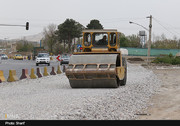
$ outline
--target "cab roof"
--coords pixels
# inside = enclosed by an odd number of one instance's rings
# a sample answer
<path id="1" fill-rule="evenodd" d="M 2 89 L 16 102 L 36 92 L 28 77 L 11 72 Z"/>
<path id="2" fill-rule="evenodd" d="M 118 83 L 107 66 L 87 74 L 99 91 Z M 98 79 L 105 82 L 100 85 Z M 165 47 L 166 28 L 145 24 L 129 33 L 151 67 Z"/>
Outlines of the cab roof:
<path id="1" fill-rule="evenodd" d="M 118 32 L 117 29 L 85 29 L 87 30 L 83 30 L 83 32 L 100 32 L 98 33 L 107 32 Z"/>

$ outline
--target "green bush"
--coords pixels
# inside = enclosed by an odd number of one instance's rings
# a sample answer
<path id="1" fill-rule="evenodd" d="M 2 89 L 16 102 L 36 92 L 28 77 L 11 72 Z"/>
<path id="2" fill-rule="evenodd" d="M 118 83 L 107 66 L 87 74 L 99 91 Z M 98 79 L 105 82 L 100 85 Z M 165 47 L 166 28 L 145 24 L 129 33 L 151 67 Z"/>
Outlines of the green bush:
<path id="1" fill-rule="evenodd" d="M 173 54 L 171 52 L 169 55 L 170 58 L 173 58 Z"/>
<path id="2" fill-rule="evenodd" d="M 180 64 L 180 57 L 176 57 L 172 60 L 172 64 L 175 65 Z"/>
<path id="3" fill-rule="evenodd" d="M 172 59 L 168 56 L 164 56 L 166 57 L 158 57 L 153 61 L 151 62 L 154 63 L 164 63 L 171 64 L 172 63 Z"/>
<path id="4" fill-rule="evenodd" d="M 180 58 L 179 57 L 175 57 L 171 54 L 167 55 L 169 56 L 159 57 L 155 58 L 152 62 L 153 63 L 163 63 L 175 65 L 180 64 Z"/>
<path id="5" fill-rule="evenodd" d="M 158 57 L 156 58 L 151 62 L 154 63 L 160 63 L 160 57 Z"/>

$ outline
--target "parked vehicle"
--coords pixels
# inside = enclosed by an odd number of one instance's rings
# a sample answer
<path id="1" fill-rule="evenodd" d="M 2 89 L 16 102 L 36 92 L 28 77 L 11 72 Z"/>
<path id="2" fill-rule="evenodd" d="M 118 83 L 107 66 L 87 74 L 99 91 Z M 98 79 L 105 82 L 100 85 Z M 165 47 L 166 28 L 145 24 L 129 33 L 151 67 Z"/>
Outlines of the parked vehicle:
<path id="1" fill-rule="evenodd" d="M 65 64 L 69 64 L 70 56 L 70 54 L 62 54 L 59 59 L 60 59 L 60 65 Z"/>
<path id="2" fill-rule="evenodd" d="M 33 48 L 33 52 L 32 56 L 33 60 L 35 60 L 39 52 L 40 53 L 48 53 L 47 50 L 44 49 L 44 47 L 35 47 Z"/>
<path id="3" fill-rule="evenodd" d="M 2 60 L 7 60 L 8 58 L 9 57 L 5 54 L 0 54 Z"/>
<path id="4" fill-rule="evenodd" d="M 16 55 L 12 58 L 15 60 L 23 60 L 23 56 L 20 54 L 14 54 Z"/>
<path id="5" fill-rule="evenodd" d="M 38 66 L 40 64 L 48 64 L 49 67 L 50 65 L 50 57 L 48 53 L 38 53 L 38 54 L 36 58 L 36 66 Z"/>

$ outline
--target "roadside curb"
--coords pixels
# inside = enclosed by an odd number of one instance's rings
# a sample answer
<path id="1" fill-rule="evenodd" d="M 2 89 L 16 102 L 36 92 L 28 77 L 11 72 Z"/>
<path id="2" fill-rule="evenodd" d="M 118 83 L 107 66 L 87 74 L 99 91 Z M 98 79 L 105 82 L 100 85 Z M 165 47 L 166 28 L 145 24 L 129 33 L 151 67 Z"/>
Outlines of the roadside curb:
<path id="1" fill-rule="evenodd" d="M 37 79 L 39 78 L 48 76 L 53 75 L 62 74 L 62 72 L 59 64 L 57 67 L 57 72 L 55 71 L 55 67 L 52 66 L 52 69 L 50 73 L 47 71 L 47 67 L 44 67 L 44 72 L 42 75 L 41 70 L 39 67 L 36 69 L 36 75 L 35 73 L 35 69 L 33 68 L 31 68 L 31 72 L 29 76 L 28 72 L 28 69 L 22 69 L 22 73 L 19 79 L 16 74 L 16 70 L 9 70 L 9 75 L 7 81 L 8 82 L 13 82 L 18 81 L 24 79 Z M 6 79 L 5 78 L 2 70 L 0 70 L 0 83 L 2 83 L 6 81 Z"/>

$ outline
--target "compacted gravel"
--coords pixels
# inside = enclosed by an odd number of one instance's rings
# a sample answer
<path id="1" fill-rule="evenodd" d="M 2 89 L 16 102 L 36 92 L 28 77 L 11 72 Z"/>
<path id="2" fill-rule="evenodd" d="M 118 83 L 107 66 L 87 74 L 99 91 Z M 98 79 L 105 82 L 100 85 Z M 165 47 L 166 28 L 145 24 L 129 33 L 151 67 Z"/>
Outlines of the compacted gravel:
<path id="1" fill-rule="evenodd" d="M 27 79 L 9 83 L 8 82 L 0 83 L 0 119 L 36 120 L 129 120 L 136 119 L 137 115 L 142 113 L 142 109 L 145 109 L 149 106 L 148 101 L 151 97 L 157 91 L 161 84 L 153 72 L 138 65 L 128 63 L 128 74 L 127 85 L 116 89 L 72 89 L 69 84 L 68 80 L 64 74 L 39 78 L 40 79 Z"/>

